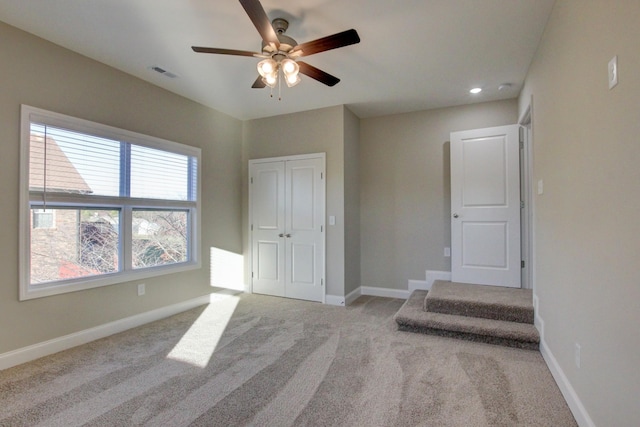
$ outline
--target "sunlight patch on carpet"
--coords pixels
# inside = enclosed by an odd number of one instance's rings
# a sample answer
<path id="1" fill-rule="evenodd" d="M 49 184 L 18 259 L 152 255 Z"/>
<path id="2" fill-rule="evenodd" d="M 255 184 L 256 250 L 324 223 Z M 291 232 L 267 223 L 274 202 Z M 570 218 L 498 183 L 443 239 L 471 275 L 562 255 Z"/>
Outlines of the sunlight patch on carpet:
<path id="1" fill-rule="evenodd" d="M 187 363 L 197 367 L 203 368 L 207 366 L 239 302 L 239 297 L 233 295 L 213 294 L 211 297 L 211 302 L 202 313 L 167 356 L 167 359 L 171 359 L 177 361 Z"/>

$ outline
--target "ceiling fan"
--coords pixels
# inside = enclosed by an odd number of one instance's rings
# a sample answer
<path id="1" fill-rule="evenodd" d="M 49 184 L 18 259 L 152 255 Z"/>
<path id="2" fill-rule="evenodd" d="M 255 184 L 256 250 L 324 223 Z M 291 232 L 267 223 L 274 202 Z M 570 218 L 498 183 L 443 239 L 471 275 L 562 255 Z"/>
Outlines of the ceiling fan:
<path id="1" fill-rule="evenodd" d="M 263 40 L 261 53 L 249 51 L 193 46 L 193 51 L 200 53 L 220 54 L 261 58 L 257 68 L 260 74 L 253 84 L 251 88 L 263 88 L 267 86 L 274 88 L 278 83 L 281 73 L 288 87 L 294 86 L 300 82 L 299 72 L 328 86 L 334 86 L 341 80 L 305 62 L 298 60 L 298 58 L 358 43 L 360 39 L 356 31 L 351 29 L 312 41 L 300 44 L 290 37 L 284 34 L 289 26 L 288 21 L 282 18 L 276 18 L 271 22 L 259 0 L 239 0 Z"/>

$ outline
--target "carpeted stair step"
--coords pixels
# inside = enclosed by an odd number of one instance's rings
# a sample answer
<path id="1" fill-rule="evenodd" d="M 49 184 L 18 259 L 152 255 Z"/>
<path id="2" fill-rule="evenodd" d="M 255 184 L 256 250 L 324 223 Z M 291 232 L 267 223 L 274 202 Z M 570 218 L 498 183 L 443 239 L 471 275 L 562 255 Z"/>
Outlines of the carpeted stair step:
<path id="1" fill-rule="evenodd" d="M 394 317 L 400 330 L 465 339 L 475 341 L 527 349 L 539 349 L 540 335 L 534 325 L 522 323 L 429 312 L 423 311 L 424 301 L 429 292 L 416 289 Z"/>
<path id="2" fill-rule="evenodd" d="M 534 324 L 534 311 L 532 301 L 532 291 L 527 289 L 519 289 L 493 286 L 475 285 L 443 281 L 435 281 L 424 301 L 424 311 L 445 314 L 473 317 L 514 322 Z"/>

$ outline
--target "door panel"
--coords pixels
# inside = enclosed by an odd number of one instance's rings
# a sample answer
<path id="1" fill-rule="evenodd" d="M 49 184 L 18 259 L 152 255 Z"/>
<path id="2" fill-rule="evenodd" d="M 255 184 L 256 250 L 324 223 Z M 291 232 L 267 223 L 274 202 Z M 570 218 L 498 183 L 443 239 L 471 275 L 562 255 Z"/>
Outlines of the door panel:
<path id="1" fill-rule="evenodd" d="M 518 125 L 507 126 L 451 133 L 451 174 L 452 280 L 458 282 L 513 287 L 520 287 L 520 190 Z"/>
<path id="2" fill-rule="evenodd" d="M 256 171 L 256 180 L 254 190 L 255 202 L 256 227 L 261 230 L 277 230 L 282 228 L 283 216 L 281 210 L 280 203 L 282 199 L 283 187 L 281 181 L 283 178 L 281 169 L 271 167 L 265 170 L 260 170 Z"/>
<path id="3" fill-rule="evenodd" d="M 291 273 L 291 282 L 300 284 L 313 285 L 314 281 L 315 259 L 314 252 L 315 254 L 315 245 L 303 244 L 292 244 L 291 247 L 292 268 Z"/>
<path id="4" fill-rule="evenodd" d="M 490 206 L 495 207 L 507 205 L 507 178 L 506 149 L 506 140 L 503 136 L 490 138 L 463 140 L 462 153 L 463 180 L 462 191 L 462 207 L 475 207 Z"/>
<path id="5" fill-rule="evenodd" d="M 288 193 L 290 200 L 288 207 L 289 230 L 293 231 L 314 230 L 318 218 L 314 215 L 315 209 L 315 195 L 314 176 L 315 168 L 311 165 L 298 164 L 292 165 L 288 163 L 287 168 L 288 175 L 290 178 L 290 189 Z"/>

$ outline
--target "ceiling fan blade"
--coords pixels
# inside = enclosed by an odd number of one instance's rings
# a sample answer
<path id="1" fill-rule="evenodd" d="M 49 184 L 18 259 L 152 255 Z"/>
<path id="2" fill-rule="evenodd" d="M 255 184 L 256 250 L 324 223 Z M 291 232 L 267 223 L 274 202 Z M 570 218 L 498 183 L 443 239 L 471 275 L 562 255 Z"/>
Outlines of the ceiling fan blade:
<path id="1" fill-rule="evenodd" d="M 239 0 L 251 20 L 265 43 L 272 44 L 277 49 L 280 44 L 275 31 L 264 9 L 258 0 Z"/>
<path id="2" fill-rule="evenodd" d="M 258 77 L 255 81 L 252 86 L 252 88 L 262 88 L 266 87 L 266 84 L 264 82 L 262 77 L 260 76 L 258 76 Z"/>
<path id="3" fill-rule="evenodd" d="M 336 85 L 340 80 L 336 77 L 329 74 L 317 68 L 306 63 L 301 61 L 297 61 L 299 68 L 299 72 L 320 82 L 326 85 L 331 87 Z"/>
<path id="4" fill-rule="evenodd" d="M 290 55 L 297 56 L 308 56 L 317 53 L 354 44 L 361 42 L 359 36 L 355 29 L 351 29 L 312 41 L 300 44 L 296 46 L 291 50 Z"/>
<path id="5" fill-rule="evenodd" d="M 262 54 L 255 52 L 246 51 L 229 49 L 202 47 L 193 46 L 192 49 L 194 52 L 201 53 L 219 54 L 232 55 L 238 56 L 259 57 L 263 56 Z"/>

